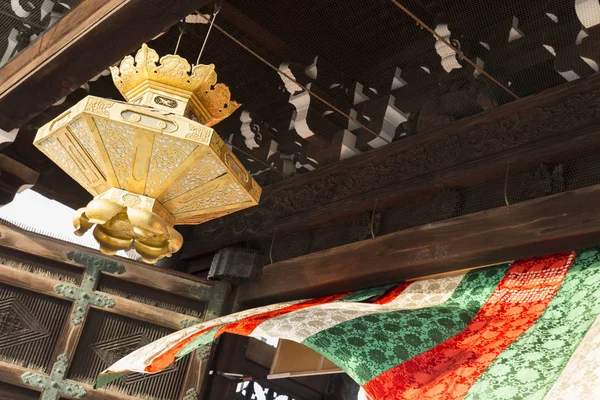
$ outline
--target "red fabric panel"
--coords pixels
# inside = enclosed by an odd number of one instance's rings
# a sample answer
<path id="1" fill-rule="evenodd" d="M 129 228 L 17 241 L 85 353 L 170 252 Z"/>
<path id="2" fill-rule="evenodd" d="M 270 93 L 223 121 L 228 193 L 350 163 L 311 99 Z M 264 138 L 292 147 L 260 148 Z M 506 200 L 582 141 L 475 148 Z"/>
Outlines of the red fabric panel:
<path id="1" fill-rule="evenodd" d="M 561 285 L 575 257 L 575 252 L 518 261 L 514 263 L 496 289 L 464 331 L 434 348 L 383 373 L 366 384 L 365 389 L 373 400 L 412 399 L 434 399 L 438 400 L 463 398 L 476 380 L 498 355 L 529 328 L 543 312 Z"/>
<path id="2" fill-rule="evenodd" d="M 322 304 L 330 303 L 347 295 L 349 293 L 344 293 L 313 299 L 277 310 L 261 313 L 227 325 L 220 329 L 215 336 L 215 338 L 226 332 L 246 336 L 250 335 L 258 325 L 267 320 L 295 311 Z"/>

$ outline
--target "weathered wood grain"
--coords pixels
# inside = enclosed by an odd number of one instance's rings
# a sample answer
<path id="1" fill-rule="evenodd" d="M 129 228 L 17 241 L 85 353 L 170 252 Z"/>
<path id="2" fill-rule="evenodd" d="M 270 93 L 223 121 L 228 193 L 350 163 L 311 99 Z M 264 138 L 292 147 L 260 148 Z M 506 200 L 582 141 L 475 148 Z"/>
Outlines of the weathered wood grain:
<path id="1" fill-rule="evenodd" d="M 206 4 L 209 0 L 174 0 L 165 2 L 149 0 L 85 0 L 42 35 L 28 48 L 15 57 L 0 70 L 0 127 L 8 131 L 21 125 L 82 85 L 127 54 L 165 30 L 190 13 Z"/>
<path id="2" fill-rule="evenodd" d="M 65 282 L 48 277 L 38 275 L 25 271 L 4 265 L 0 265 L 0 282 L 12 286 L 39 293 L 45 295 L 58 298 L 65 298 L 53 290 L 57 284 L 65 284 Z"/>
<path id="3" fill-rule="evenodd" d="M 12 364 L 7 363 L 0 361 L 0 380 L 14 385 L 32 389 L 23 383 L 21 377 L 25 372 L 30 372 L 28 369 Z M 112 392 L 104 389 L 98 390 L 93 390 L 93 386 L 75 381 L 68 381 L 70 382 L 83 387 L 87 393 L 85 397 L 86 399 L 97 400 L 139 400 L 139 398 L 119 393 Z"/>
<path id="4" fill-rule="evenodd" d="M 600 245 L 600 186 L 592 186 L 514 205 L 472 214 L 395 233 L 303 256 L 266 266 L 261 282 L 240 286 L 237 301 L 247 306 L 251 306 L 296 298 L 317 296 L 421 277 L 461 269 L 500 263 L 516 259 Z"/>
<path id="5" fill-rule="evenodd" d="M 125 267 L 125 273 L 116 277 L 164 291 L 176 293 L 181 296 L 206 301 L 210 298 L 210 289 L 211 285 L 209 281 L 201 278 L 168 269 L 163 269 L 121 257 L 107 257 L 98 251 L 37 234 L 23 231 L 18 228 L 0 225 L 0 247 L 4 247 L 33 254 L 40 257 L 83 268 L 87 266 L 73 260 L 69 254 L 80 253 L 92 256 L 100 260 L 109 260 L 117 262 Z"/>
<path id="6" fill-rule="evenodd" d="M 85 326 L 85 319 L 81 324 L 73 325 L 69 318 L 64 326 L 56 344 L 55 347 L 52 360 L 56 360 L 61 354 L 66 354 L 69 360 L 73 360 L 82 333 Z M 86 319 L 89 312 L 86 314 Z"/>
<path id="7" fill-rule="evenodd" d="M 186 319 L 193 319 L 193 317 L 173 311 L 137 302 L 133 300 L 98 291 L 94 292 L 109 297 L 115 300 L 116 306 L 108 308 L 103 308 L 92 306 L 93 308 L 97 308 L 102 311 L 120 315 L 130 319 L 134 319 L 143 321 L 160 326 L 162 326 L 176 330 L 182 329 L 181 322 Z"/>

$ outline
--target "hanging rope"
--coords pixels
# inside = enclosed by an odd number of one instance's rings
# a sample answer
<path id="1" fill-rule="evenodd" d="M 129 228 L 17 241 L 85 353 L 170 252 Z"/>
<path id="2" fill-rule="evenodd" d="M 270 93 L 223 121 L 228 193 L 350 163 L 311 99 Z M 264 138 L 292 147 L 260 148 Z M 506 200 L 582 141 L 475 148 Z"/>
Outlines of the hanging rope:
<path id="1" fill-rule="evenodd" d="M 506 170 L 504 188 L 504 197 L 505 203 L 508 209 L 510 208 L 510 204 L 509 202 L 507 190 L 508 184 L 509 172 L 510 166 L 510 162 L 509 160 L 507 166 Z"/>
<path id="2" fill-rule="evenodd" d="M 288 74 L 281 70 L 264 58 L 258 54 L 217 24 L 214 24 L 214 27 L 238 45 L 258 59 L 270 68 L 296 85 L 313 97 L 324 104 L 331 109 L 363 129 L 375 137 L 390 145 L 391 141 L 385 138 L 366 126 L 355 118 L 346 113 L 323 98 L 305 86 L 298 82 Z M 199 16 L 210 22 L 214 22 L 214 18 L 211 20 L 201 14 Z"/>
<path id="3" fill-rule="evenodd" d="M 378 199 L 376 199 L 373 209 L 371 219 L 370 229 L 371 233 L 372 239 L 375 239 L 374 226 L 375 215 L 378 201 Z"/>
<path id="4" fill-rule="evenodd" d="M 230 142 L 227 143 L 234 149 L 251 158 L 264 166 L 265 166 L 270 169 L 268 170 L 274 170 L 285 177 L 289 176 L 287 174 L 275 168 L 273 168 L 273 166 L 266 163 L 260 160 L 254 156 L 242 150 L 238 147 L 234 145 Z"/>
<path id="5" fill-rule="evenodd" d="M 214 23 L 216 16 L 220 10 L 222 5 L 222 0 L 219 6 L 215 6 L 215 11 L 211 20 L 201 14 L 199 16 L 210 23 L 209 29 L 206 36 L 196 64 L 198 64 L 201 55 L 205 47 L 209 35 L 213 26 L 230 39 L 270 68 L 296 85 L 313 97 L 331 109 L 377 138 L 390 145 L 391 141 L 383 137 L 353 117 L 338 108 L 305 86 L 298 82 L 288 74 L 281 70 L 247 46 L 219 25 Z M 478 71 L 514 98 L 518 100 L 519 96 L 511 90 L 466 56 L 462 51 L 458 49 L 441 36 L 408 9 L 396 0 L 391 0 L 393 4 L 399 8 L 420 25 L 431 33 L 431 34 L 450 48 L 458 55 L 471 65 Z"/>
<path id="6" fill-rule="evenodd" d="M 278 228 L 276 228 L 273 234 L 272 240 L 269 253 L 270 262 L 271 266 L 273 263 L 273 259 L 272 254 L 275 238 L 277 231 Z"/>
<path id="7" fill-rule="evenodd" d="M 185 31 L 185 25 L 186 27 L 184 20 L 181 20 L 182 24 L 179 25 L 180 34 L 179 34 L 178 38 L 174 52 L 174 55 L 177 55 L 178 49 L 179 48 L 182 37 Z"/>
<path id="8" fill-rule="evenodd" d="M 208 38 L 210 34 L 215 21 L 216 17 L 222 8 L 223 0 L 220 0 L 220 1 L 217 6 L 217 3 L 215 3 L 215 9 L 212 16 L 208 30 L 203 43 L 200 51 L 198 55 L 197 60 L 195 65 L 199 65 L 199 62 L 202 54 L 205 48 Z"/>
<path id="9" fill-rule="evenodd" d="M 210 34 L 216 18 L 221 9 L 223 4 L 223 0 L 220 0 L 220 2 L 215 4 L 215 9 L 213 13 L 207 33 L 205 37 L 200 51 L 197 58 L 195 65 L 198 65 L 201 57 L 205 48 L 208 38 Z M 269 170 L 273 170 L 284 176 L 288 176 L 285 173 L 274 168 L 270 165 L 260 160 L 254 156 L 242 150 L 238 147 L 234 145 L 230 142 L 228 142 L 231 147 L 236 150 L 248 157 L 267 167 Z M 182 32 L 177 43 L 176 52 L 181 38 Z M 203 14 L 198 15 L 206 20 L 208 20 Z"/>

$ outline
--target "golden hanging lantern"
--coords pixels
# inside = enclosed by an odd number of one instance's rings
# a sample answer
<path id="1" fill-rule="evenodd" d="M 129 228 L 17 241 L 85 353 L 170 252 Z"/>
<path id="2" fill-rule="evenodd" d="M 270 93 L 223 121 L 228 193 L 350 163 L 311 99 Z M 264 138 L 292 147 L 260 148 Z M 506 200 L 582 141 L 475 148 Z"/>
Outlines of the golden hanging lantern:
<path id="1" fill-rule="evenodd" d="M 144 44 L 134 57 L 126 56 L 118 67 L 111 68 L 114 83 L 128 103 L 89 96 L 38 130 L 34 145 L 95 197 L 86 207 L 78 210 L 73 220 L 78 236 L 95 226 L 93 232 L 102 252 L 110 255 L 133 246 L 145 262 L 152 263 L 179 250 L 183 242 L 182 236 L 172 227 L 176 224 L 198 224 L 258 204 L 261 189 L 211 126 L 226 118 L 240 106 L 231 100 L 228 87 L 218 83 L 214 65 L 197 65 L 192 69 L 186 59 L 174 55 L 160 56 Z"/>

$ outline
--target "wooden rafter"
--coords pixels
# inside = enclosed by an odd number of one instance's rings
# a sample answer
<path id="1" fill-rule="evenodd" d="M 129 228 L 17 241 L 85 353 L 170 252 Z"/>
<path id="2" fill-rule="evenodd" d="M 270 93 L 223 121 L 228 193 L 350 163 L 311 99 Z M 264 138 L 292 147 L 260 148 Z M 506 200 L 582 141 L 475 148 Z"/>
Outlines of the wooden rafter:
<path id="1" fill-rule="evenodd" d="M 135 50 L 140 44 L 153 38 L 190 13 L 206 4 L 209 0 L 177 0 L 161 2 L 150 2 L 146 0 L 85 0 L 38 38 L 31 46 L 19 54 L 0 70 L 0 127 L 7 131 L 18 127 L 82 85 L 127 54 Z"/>

